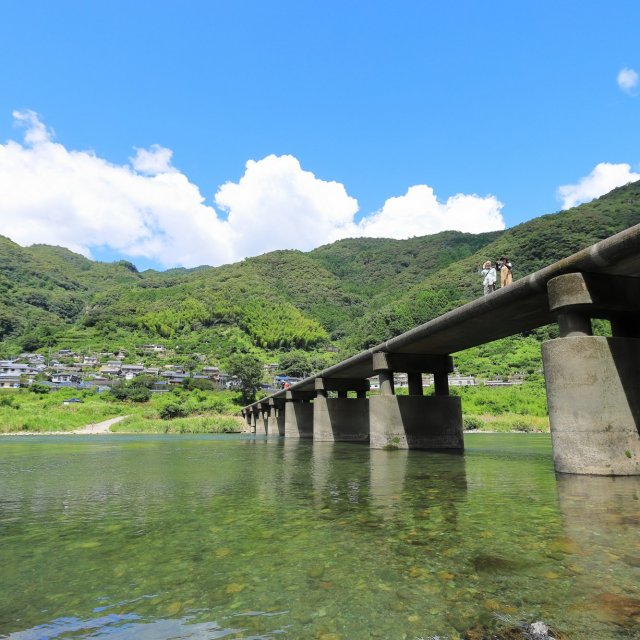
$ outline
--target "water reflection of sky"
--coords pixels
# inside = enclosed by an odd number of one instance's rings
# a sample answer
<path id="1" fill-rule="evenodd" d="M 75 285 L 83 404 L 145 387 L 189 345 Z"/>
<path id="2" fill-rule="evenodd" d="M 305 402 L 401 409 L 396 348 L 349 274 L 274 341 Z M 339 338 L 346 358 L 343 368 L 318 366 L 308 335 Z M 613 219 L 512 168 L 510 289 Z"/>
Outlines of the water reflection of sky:
<path id="1" fill-rule="evenodd" d="M 9 640 L 37 640 L 76 637 L 91 639 L 128 640 L 132 638 L 139 640 L 156 640 L 163 638 L 198 640 L 212 640 L 237 636 L 242 630 L 238 628 L 221 629 L 214 623 L 192 623 L 187 619 L 165 619 L 146 621 L 140 616 L 133 614 L 116 615 L 112 614 L 100 617 L 87 619 L 69 618 L 60 618 L 24 631 L 14 632 L 5 637 Z"/>

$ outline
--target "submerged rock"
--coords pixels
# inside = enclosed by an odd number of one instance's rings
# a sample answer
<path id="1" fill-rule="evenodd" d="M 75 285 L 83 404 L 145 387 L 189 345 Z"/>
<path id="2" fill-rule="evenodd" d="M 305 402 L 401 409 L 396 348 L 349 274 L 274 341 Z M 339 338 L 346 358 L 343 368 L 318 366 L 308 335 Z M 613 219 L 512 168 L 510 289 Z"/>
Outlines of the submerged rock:
<path id="1" fill-rule="evenodd" d="M 480 627 L 475 627 L 467 631 L 464 636 L 465 640 L 569 640 L 567 636 L 549 627 L 543 621 L 538 621 L 531 623 L 519 623 L 512 627 L 496 632 L 490 632 Z"/>
<path id="2" fill-rule="evenodd" d="M 514 559 L 492 554 L 479 554 L 472 559 L 472 565 L 477 573 L 492 573 L 496 572 L 503 573 L 514 573 L 526 567 L 526 563 L 520 560 Z"/>
<path id="3" fill-rule="evenodd" d="M 611 621 L 624 627 L 629 627 L 637 625 L 640 621 L 640 599 L 638 599 L 614 593 L 606 592 L 600 594 L 593 599 L 591 603 L 591 609 L 595 610 L 596 616 L 602 620 Z"/>

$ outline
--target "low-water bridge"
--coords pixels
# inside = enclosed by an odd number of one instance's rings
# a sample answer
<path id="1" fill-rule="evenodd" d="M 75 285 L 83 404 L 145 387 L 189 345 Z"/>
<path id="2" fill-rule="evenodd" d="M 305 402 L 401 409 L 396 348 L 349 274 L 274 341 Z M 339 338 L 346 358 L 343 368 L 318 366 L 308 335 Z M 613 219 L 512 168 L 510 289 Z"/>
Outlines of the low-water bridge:
<path id="1" fill-rule="evenodd" d="M 448 374 L 453 371 L 453 353 L 555 322 L 559 325 L 560 337 L 541 344 L 555 466 L 558 472 L 606 475 L 640 475 L 640 225 L 636 225 L 517 281 L 376 346 L 243 408 L 243 416 L 257 434 L 290 438 L 311 438 L 315 441 L 342 441 L 368 443 L 372 448 L 408 448 L 464 450 L 461 398 L 449 395 Z M 609 319 L 612 337 L 592 336 L 591 318 Z M 394 372 L 408 373 L 408 396 L 395 396 Z M 422 373 L 434 374 L 434 395 L 423 396 Z M 369 378 L 378 375 L 380 382 L 380 394 L 367 397 Z"/>

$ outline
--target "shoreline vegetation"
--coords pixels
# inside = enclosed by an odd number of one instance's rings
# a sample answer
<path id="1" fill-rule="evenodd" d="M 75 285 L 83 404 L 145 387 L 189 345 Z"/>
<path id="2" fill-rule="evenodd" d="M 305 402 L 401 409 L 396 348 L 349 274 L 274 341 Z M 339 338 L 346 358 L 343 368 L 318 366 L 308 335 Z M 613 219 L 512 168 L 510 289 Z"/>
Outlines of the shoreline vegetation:
<path id="1" fill-rule="evenodd" d="M 143 402 L 117 399 L 109 393 L 65 389 L 41 395 L 25 390 L 0 390 L 0 435 L 54 434 L 130 433 L 171 434 L 242 433 L 249 429 L 240 414 L 241 401 L 236 391 L 220 391 L 186 390 L 178 388 L 169 393 L 155 394 Z M 462 397 L 464 432 L 502 432 L 549 433 L 544 387 L 537 379 L 516 387 L 498 388 L 469 387 L 452 389 L 451 393 Z"/>

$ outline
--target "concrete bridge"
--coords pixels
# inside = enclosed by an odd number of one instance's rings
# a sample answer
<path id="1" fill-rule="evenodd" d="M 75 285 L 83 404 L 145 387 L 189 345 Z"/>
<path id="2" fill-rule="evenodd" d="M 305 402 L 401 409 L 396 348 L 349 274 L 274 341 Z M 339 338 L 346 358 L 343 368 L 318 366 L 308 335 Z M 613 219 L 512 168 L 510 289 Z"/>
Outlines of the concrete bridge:
<path id="1" fill-rule="evenodd" d="M 448 375 L 453 369 L 453 353 L 555 322 L 559 325 L 560 337 L 543 343 L 542 352 L 555 465 L 557 472 L 604 475 L 640 475 L 640 225 L 636 225 L 513 283 L 328 368 L 290 387 L 245 407 L 242 414 L 257 434 L 318 440 L 367 443 L 373 448 L 464 450 L 461 398 L 449 395 Z M 612 337 L 592 336 L 591 318 L 609 319 Z M 394 372 L 408 374 L 408 396 L 395 396 Z M 423 396 L 422 373 L 434 374 L 434 395 Z M 370 377 L 379 376 L 380 392 L 367 398 Z"/>

